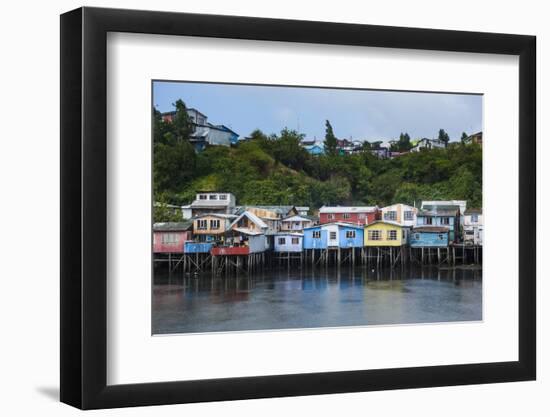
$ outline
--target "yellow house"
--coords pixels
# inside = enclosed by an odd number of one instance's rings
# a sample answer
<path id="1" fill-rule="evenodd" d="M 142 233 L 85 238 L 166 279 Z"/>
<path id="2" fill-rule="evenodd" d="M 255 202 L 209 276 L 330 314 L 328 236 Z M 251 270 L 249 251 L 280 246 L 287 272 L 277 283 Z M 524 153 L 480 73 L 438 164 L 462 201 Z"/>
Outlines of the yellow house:
<path id="1" fill-rule="evenodd" d="M 397 247 L 405 245 L 408 243 L 409 229 L 395 222 L 385 221 L 376 221 L 369 224 L 364 227 L 364 246 L 376 246 Z"/>

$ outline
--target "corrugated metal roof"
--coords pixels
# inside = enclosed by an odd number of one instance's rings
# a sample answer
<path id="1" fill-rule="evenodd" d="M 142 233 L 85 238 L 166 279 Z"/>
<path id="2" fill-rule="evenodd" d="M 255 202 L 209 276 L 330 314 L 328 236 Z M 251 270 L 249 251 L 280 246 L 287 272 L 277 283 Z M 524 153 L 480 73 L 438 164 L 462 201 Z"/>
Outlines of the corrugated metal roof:
<path id="1" fill-rule="evenodd" d="M 263 234 L 263 233 L 255 231 L 245 228 L 235 228 L 231 230 L 238 232 L 239 233 L 240 233 L 248 235 L 255 236 Z"/>
<path id="2" fill-rule="evenodd" d="M 445 227 L 437 226 L 421 226 L 417 227 L 415 227 L 411 230 L 414 232 L 429 233 L 442 233 L 449 232 L 449 229 Z"/>
<path id="3" fill-rule="evenodd" d="M 370 212 L 375 211 L 379 208 L 376 206 L 324 206 L 319 209 L 319 213 L 349 213 Z"/>
<path id="4" fill-rule="evenodd" d="M 326 223 L 305 228 L 303 229 L 306 230 L 318 228 L 324 228 L 333 225 L 344 227 L 349 227 L 359 229 L 363 229 L 364 225 L 357 225 L 352 223 L 340 222 L 333 222 L 329 223 Z"/>
<path id="5" fill-rule="evenodd" d="M 418 214 L 416 215 L 422 217 L 427 216 L 455 216 L 459 210 L 459 209 L 460 208 L 456 207 L 452 209 L 440 209 L 440 208 L 429 210 L 419 210 Z"/>
<path id="6" fill-rule="evenodd" d="M 464 214 L 466 215 L 475 214 L 482 214 L 483 210 L 482 209 L 474 208 L 470 208 L 472 209 L 467 209 Z"/>
<path id="7" fill-rule="evenodd" d="M 260 228 L 265 229 L 269 228 L 267 224 L 257 216 L 251 212 L 245 211 L 235 219 L 231 225 L 231 227 L 239 222 L 242 218 L 246 216 L 247 217 Z"/>
<path id="8" fill-rule="evenodd" d="M 207 208 L 214 207 L 218 208 L 221 207 L 230 206 L 230 200 L 195 200 L 190 204 L 191 208 Z"/>
<path id="9" fill-rule="evenodd" d="M 192 222 L 159 222 L 153 224 L 153 230 L 156 231 L 185 231 L 190 229 L 192 225 Z"/>
<path id="10" fill-rule="evenodd" d="M 400 227 L 404 227 L 403 225 L 397 222 L 384 220 L 377 220 L 373 222 L 366 225 L 364 226 L 367 228 L 373 225 L 378 224 L 388 224 L 394 226 Z"/>

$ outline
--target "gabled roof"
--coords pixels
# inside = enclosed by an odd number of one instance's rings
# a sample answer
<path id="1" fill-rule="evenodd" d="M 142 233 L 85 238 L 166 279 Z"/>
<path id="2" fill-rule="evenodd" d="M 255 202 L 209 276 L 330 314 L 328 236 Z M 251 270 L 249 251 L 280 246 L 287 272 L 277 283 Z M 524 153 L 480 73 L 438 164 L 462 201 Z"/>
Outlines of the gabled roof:
<path id="1" fill-rule="evenodd" d="M 293 232 L 289 232 L 281 231 L 273 234 L 276 236 L 290 236 L 299 237 L 303 237 L 303 233 Z"/>
<path id="2" fill-rule="evenodd" d="M 267 210 L 272 211 L 282 216 L 286 216 L 292 209 L 295 209 L 295 206 L 289 205 L 288 206 L 284 205 L 248 205 L 244 206 L 238 207 L 237 214 L 241 214 L 251 208 Z"/>
<path id="3" fill-rule="evenodd" d="M 286 217 L 280 220 L 283 222 L 294 221 L 315 221 L 315 219 L 313 216 L 301 215 L 294 215 Z"/>
<path id="4" fill-rule="evenodd" d="M 376 206 L 324 206 L 319 209 L 319 213 L 351 213 L 370 212 L 375 211 L 379 208 Z"/>
<path id="5" fill-rule="evenodd" d="M 402 228 L 403 227 L 407 227 L 397 222 L 384 220 L 377 220 L 364 226 L 366 228 L 367 228 L 373 225 L 380 224 L 386 224 Z"/>
<path id="6" fill-rule="evenodd" d="M 212 200 L 206 199 L 204 200 L 195 200 L 190 204 L 191 208 L 219 208 L 229 206 L 231 205 L 231 201 L 230 199 L 224 200 Z"/>
<path id="7" fill-rule="evenodd" d="M 221 218 L 228 219 L 232 220 L 237 218 L 237 215 L 221 213 L 206 213 L 204 214 L 203 214 L 193 217 L 192 220 L 199 219 L 205 217 L 216 217 Z"/>
<path id="8" fill-rule="evenodd" d="M 233 231 L 244 234 L 252 236 L 256 236 L 264 234 L 262 232 L 254 231 L 251 230 L 246 228 L 234 228 Z"/>
<path id="9" fill-rule="evenodd" d="M 153 224 L 153 230 L 156 231 L 186 231 L 190 229 L 192 225 L 192 222 L 159 222 Z"/>
<path id="10" fill-rule="evenodd" d="M 256 224 L 259 228 L 263 229 L 267 229 L 269 228 L 267 224 L 257 216 L 250 212 L 246 211 L 241 214 L 232 222 L 230 226 L 231 228 L 240 221 L 243 217 L 247 217 L 249 220 Z M 237 230 L 238 228 L 234 229 Z"/>

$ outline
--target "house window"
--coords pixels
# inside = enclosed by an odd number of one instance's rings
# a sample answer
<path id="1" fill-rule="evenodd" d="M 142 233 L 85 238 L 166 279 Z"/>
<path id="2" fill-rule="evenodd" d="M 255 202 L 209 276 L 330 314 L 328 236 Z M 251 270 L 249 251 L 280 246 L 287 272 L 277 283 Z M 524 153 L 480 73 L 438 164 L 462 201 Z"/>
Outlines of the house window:
<path id="1" fill-rule="evenodd" d="M 395 211 L 388 211 L 384 213 L 384 218 L 385 220 L 396 221 L 397 219 L 397 212 Z"/>
<path id="2" fill-rule="evenodd" d="M 368 233 L 368 240 L 371 240 L 376 241 L 381 240 L 381 236 L 382 234 L 380 230 L 369 230 Z"/>
<path id="3" fill-rule="evenodd" d="M 330 240 L 336 240 L 337 236 L 337 233 L 335 231 L 331 231 L 330 234 Z"/>
<path id="4" fill-rule="evenodd" d="M 164 233 L 162 234 L 162 238 L 161 240 L 163 244 L 174 244 L 179 242 L 179 235 L 174 233 Z"/>
<path id="5" fill-rule="evenodd" d="M 295 237 L 293 238 L 292 239 L 292 244 L 294 245 L 298 245 L 299 243 L 299 238 Z"/>
<path id="6" fill-rule="evenodd" d="M 210 229 L 219 229 L 220 227 L 220 220 L 210 220 Z"/>
<path id="7" fill-rule="evenodd" d="M 445 239 L 444 234 L 439 234 L 438 237 L 439 240 L 444 240 Z"/>
<path id="8" fill-rule="evenodd" d="M 404 220 L 406 221 L 410 221 L 414 220 L 414 212 L 412 211 L 405 211 L 404 214 Z"/>
<path id="9" fill-rule="evenodd" d="M 359 219 L 365 219 L 366 215 L 365 213 L 361 213 L 358 215 Z"/>
<path id="10" fill-rule="evenodd" d="M 397 231 L 395 230 L 390 230 L 388 231 L 387 232 L 387 240 L 393 241 L 397 240 Z"/>
<path id="11" fill-rule="evenodd" d="M 335 218 L 335 214 L 328 214 L 327 218 L 330 220 L 336 219 Z"/>
<path id="12" fill-rule="evenodd" d="M 281 245 L 285 245 L 286 243 L 286 238 L 282 237 L 278 238 L 278 244 Z"/>
<path id="13" fill-rule="evenodd" d="M 432 225 L 432 217 L 425 217 L 425 224 L 428 225 Z"/>
<path id="14" fill-rule="evenodd" d="M 214 194 L 211 194 L 209 197 L 210 200 L 216 200 L 218 199 L 218 195 Z"/>
<path id="15" fill-rule="evenodd" d="M 205 200 L 207 199 L 207 195 L 205 194 L 200 194 L 199 197 L 200 200 Z"/>
<path id="16" fill-rule="evenodd" d="M 420 240 L 420 235 L 419 233 L 415 233 L 414 235 L 414 239 L 416 240 Z"/>
<path id="17" fill-rule="evenodd" d="M 349 230 L 347 231 L 346 232 L 346 238 L 354 238 L 356 237 L 356 233 L 355 230 Z"/>
<path id="18" fill-rule="evenodd" d="M 207 220 L 197 220 L 197 229 L 202 230 L 206 230 L 207 228 Z"/>
<path id="19" fill-rule="evenodd" d="M 227 195 L 225 194 L 221 194 L 220 196 L 219 194 L 219 199 L 222 200 L 227 200 Z"/>
<path id="20" fill-rule="evenodd" d="M 350 219 L 351 217 L 350 213 L 344 213 L 343 216 L 344 219 Z"/>
<path id="21" fill-rule="evenodd" d="M 313 233 L 312 237 L 315 239 L 320 239 L 321 237 L 321 232 L 319 231 L 313 231 Z"/>
<path id="22" fill-rule="evenodd" d="M 442 217 L 441 220 L 441 224 L 444 225 L 449 225 L 450 223 L 450 218 L 448 217 Z"/>
<path id="23" fill-rule="evenodd" d="M 478 223 L 478 215 L 476 214 L 472 214 L 471 217 L 471 222 L 474 223 Z"/>

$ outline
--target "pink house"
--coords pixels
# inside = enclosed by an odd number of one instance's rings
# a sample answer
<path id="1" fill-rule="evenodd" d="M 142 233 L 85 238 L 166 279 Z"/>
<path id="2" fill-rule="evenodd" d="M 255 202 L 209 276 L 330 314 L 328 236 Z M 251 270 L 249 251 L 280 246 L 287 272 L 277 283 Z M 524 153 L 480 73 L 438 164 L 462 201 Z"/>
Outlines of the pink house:
<path id="1" fill-rule="evenodd" d="M 184 249 L 184 242 L 192 239 L 192 223 L 182 223 L 169 222 L 165 223 L 155 223 L 153 226 L 153 253 L 183 253 Z"/>

